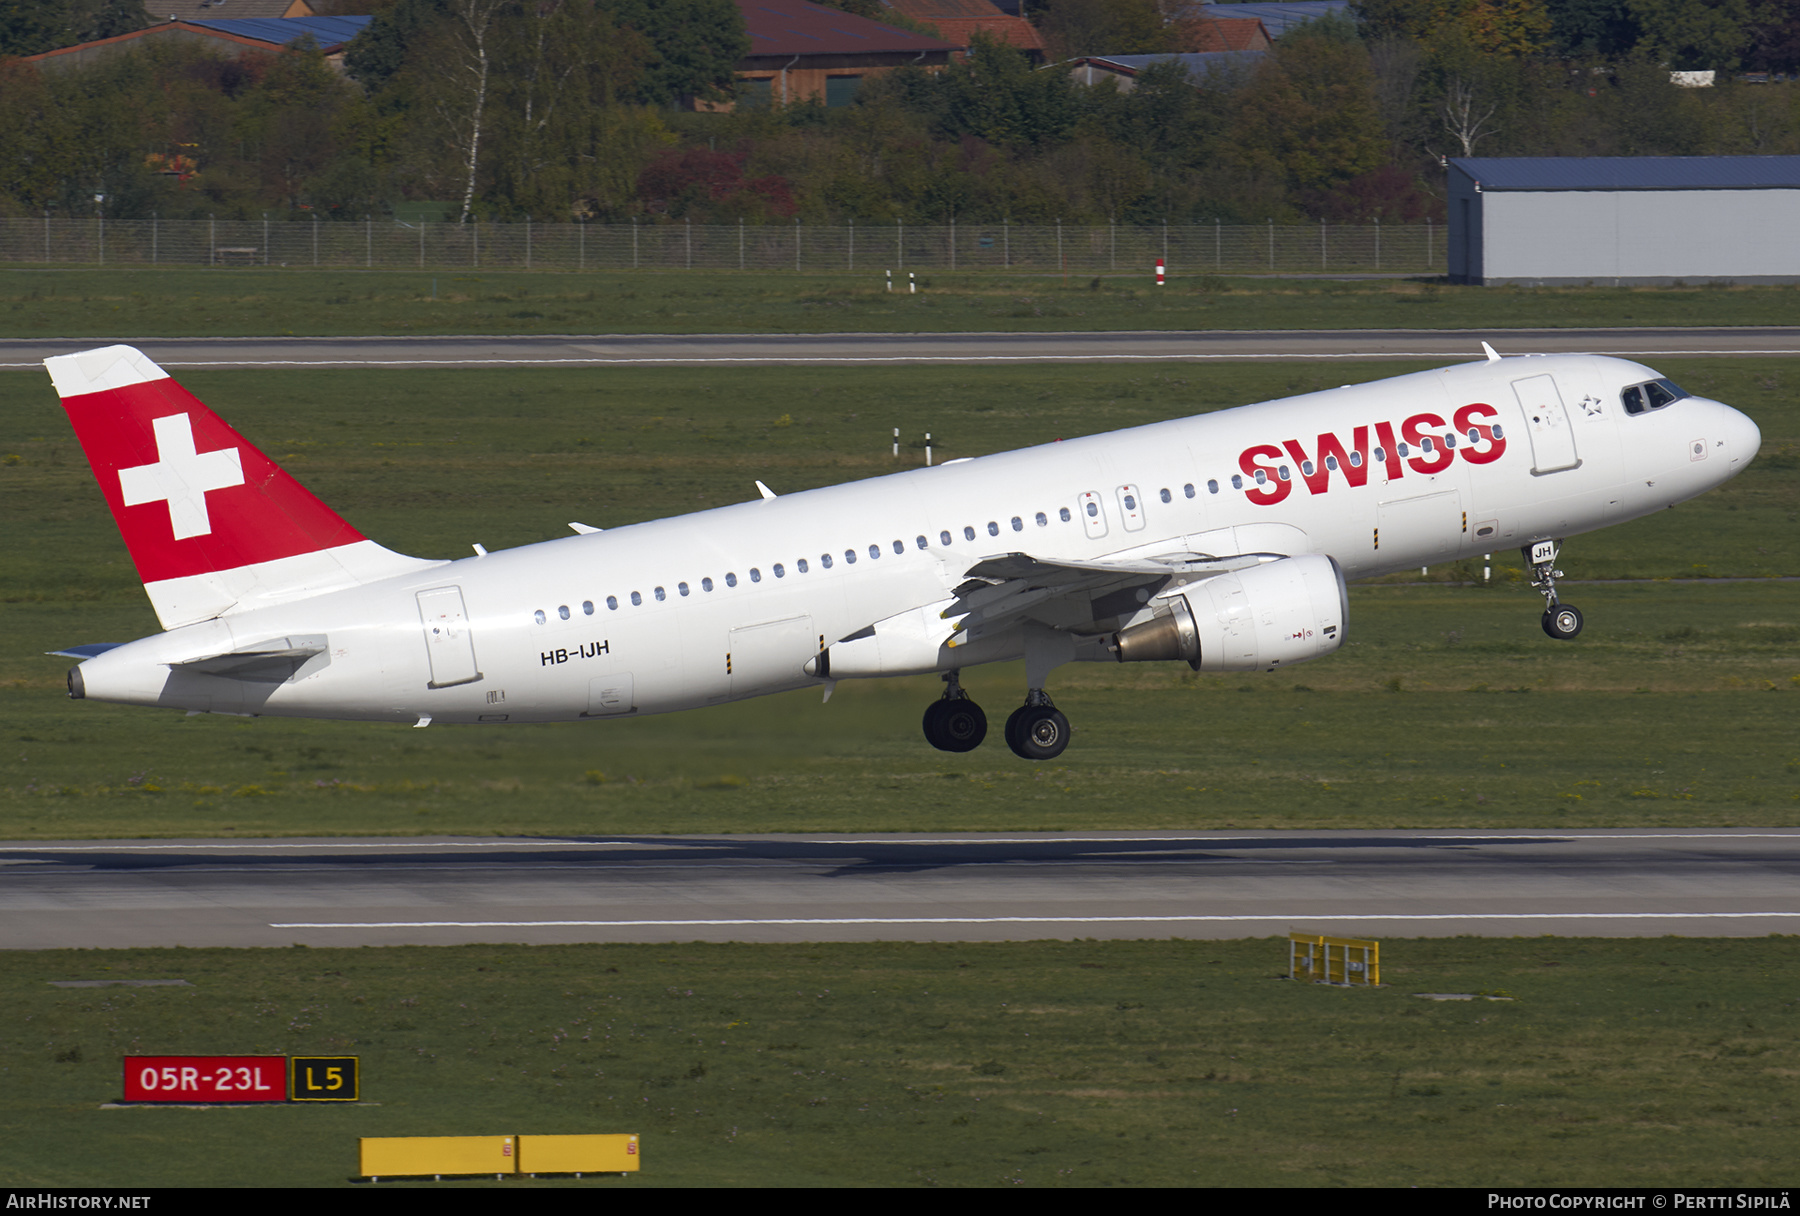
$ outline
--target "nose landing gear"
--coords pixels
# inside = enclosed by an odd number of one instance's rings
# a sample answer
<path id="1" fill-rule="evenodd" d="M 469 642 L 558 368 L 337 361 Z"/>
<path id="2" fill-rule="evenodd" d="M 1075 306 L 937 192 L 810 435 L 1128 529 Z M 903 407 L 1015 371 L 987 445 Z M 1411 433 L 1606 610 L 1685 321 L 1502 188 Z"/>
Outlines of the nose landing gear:
<path id="1" fill-rule="evenodd" d="M 1546 608 L 1542 618 L 1542 628 L 1549 637 L 1558 640 L 1572 640 L 1582 632 L 1584 621 L 1582 613 L 1573 606 L 1560 603 L 1556 591 L 1556 580 L 1563 576 L 1563 572 L 1554 568 L 1559 554 L 1559 545 L 1554 541 L 1540 541 L 1521 549 L 1529 568 L 1531 585 L 1546 598 Z"/>

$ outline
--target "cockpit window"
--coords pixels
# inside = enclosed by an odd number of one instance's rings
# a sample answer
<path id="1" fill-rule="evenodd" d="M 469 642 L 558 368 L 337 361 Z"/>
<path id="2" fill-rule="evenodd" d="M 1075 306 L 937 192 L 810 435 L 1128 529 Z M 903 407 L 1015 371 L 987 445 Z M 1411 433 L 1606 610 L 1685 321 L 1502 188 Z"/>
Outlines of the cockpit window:
<path id="1" fill-rule="evenodd" d="M 1661 379 L 1644 384 L 1625 388 L 1620 395 L 1627 415 L 1637 415 L 1664 408 L 1676 401 L 1691 395 L 1668 379 Z"/>

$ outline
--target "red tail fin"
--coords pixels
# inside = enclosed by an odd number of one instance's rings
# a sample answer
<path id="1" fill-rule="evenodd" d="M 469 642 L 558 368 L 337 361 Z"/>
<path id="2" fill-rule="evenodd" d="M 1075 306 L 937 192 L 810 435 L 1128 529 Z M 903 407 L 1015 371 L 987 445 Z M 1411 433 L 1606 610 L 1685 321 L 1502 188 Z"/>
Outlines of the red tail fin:
<path id="1" fill-rule="evenodd" d="M 376 547 L 136 349 L 117 346 L 44 360 L 140 575 L 166 626 L 363 582 L 423 564 Z M 379 560 L 379 554 L 396 560 L 400 566 Z"/>

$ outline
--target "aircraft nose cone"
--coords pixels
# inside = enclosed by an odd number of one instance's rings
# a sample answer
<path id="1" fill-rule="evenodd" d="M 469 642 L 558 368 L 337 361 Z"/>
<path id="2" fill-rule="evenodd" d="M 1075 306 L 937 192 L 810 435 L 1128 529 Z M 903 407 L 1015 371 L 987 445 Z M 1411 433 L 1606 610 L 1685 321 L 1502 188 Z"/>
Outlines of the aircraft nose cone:
<path id="1" fill-rule="evenodd" d="M 1727 416 L 1725 430 L 1726 448 L 1729 459 L 1734 466 L 1746 465 L 1758 452 L 1761 440 L 1760 430 L 1753 420 L 1739 411 L 1726 407 Z"/>

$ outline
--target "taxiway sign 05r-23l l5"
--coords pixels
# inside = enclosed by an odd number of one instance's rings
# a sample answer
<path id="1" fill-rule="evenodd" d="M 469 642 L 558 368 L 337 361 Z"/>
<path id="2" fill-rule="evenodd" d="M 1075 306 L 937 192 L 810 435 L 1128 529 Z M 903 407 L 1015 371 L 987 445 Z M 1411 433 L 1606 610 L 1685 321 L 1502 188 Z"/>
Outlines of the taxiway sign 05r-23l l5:
<path id="1" fill-rule="evenodd" d="M 1047 760 L 1068 745 L 1069 724 L 1044 691 L 1050 671 L 1068 661 L 1184 660 L 1198 670 L 1273 670 L 1336 651 L 1347 637 L 1345 580 L 1519 546 L 1545 600 L 1544 631 L 1565 640 L 1581 631 L 1580 612 L 1557 599 L 1555 562 L 1563 538 L 1650 514 L 1718 486 L 1752 460 L 1761 438 L 1752 420 L 1632 362 L 1582 355 L 1487 360 L 834 486 L 604 531 L 577 524 L 571 537 L 447 562 L 401 556 L 365 538 L 134 348 L 117 345 L 45 361 L 166 632 L 129 643 L 71 647 L 70 696 L 201 712 L 471 724 L 606 718 L 681 710 L 853 678 L 940 672 L 947 688 L 923 717 L 926 739 L 941 750 L 969 751 L 984 739 L 987 719 L 958 683 L 961 668 L 1024 657 L 1028 691 L 1004 731 L 1017 755 Z"/>

